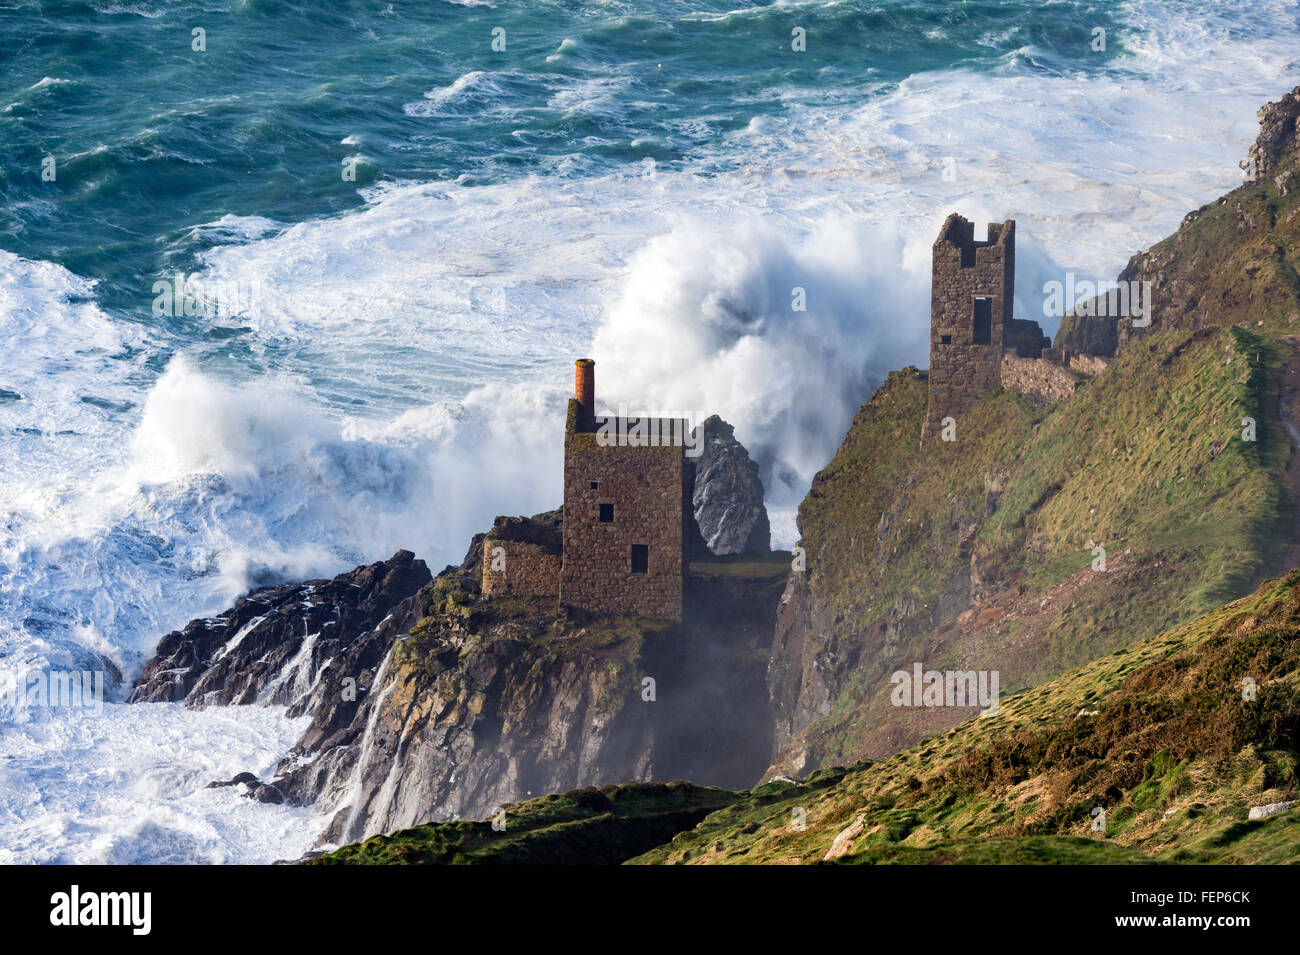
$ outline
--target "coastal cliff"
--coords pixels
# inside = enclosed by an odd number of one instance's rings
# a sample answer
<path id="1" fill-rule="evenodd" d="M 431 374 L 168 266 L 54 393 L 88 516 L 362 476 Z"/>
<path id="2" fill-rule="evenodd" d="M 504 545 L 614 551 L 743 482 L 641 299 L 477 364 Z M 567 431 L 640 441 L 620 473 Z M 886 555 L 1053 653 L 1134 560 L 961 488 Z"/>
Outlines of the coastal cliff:
<path id="1" fill-rule="evenodd" d="M 769 675 L 776 724 L 772 773 L 800 774 L 824 766 L 886 756 L 975 715 L 975 708 L 898 708 L 889 702 L 890 674 L 921 661 L 927 667 L 1000 671 L 1003 692 L 1021 690 L 1241 595 L 1267 576 L 1293 566 L 1296 485 L 1283 398 L 1295 370 L 1291 337 L 1300 308 L 1296 276 L 1300 198 L 1287 171 L 1296 169 L 1300 89 L 1260 110 L 1261 134 L 1250 155 L 1264 175 L 1186 218 L 1178 233 L 1133 258 L 1119 279 L 1151 280 L 1154 321 L 1137 336 L 1128 318 L 1068 317 L 1055 346 L 1115 358 L 1106 367 L 1057 402 L 1034 408 L 1015 394 L 995 392 L 964 417 L 955 442 L 915 444 L 926 408 L 927 375 L 912 368 L 893 373 L 860 410 L 836 456 L 815 479 L 797 518 L 808 571 L 791 575 L 782 603 Z"/>
<path id="2" fill-rule="evenodd" d="M 527 800 L 505 807 L 498 820 L 424 825 L 343 848 L 318 860 L 322 864 L 500 864 L 573 861 L 634 864 L 1143 864 L 1294 864 L 1300 861 L 1297 742 L 1300 732 L 1300 581 L 1299 570 L 1184 625 L 1124 648 L 1003 701 L 997 719 L 973 719 L 882 760 L 827 767 L 797 780 L 782 776 L 744 791 L 703 790 L 688 785 L 611 787 Z M 1250 675 L 1258 691 L 1243 694 L 1243 675 Z M 655 837 L 659 845 L 637 851 Z"/>
<path id="3" fill-rule="evenodd" d="M 307 730 L 269 779 L 246 774 L 213 783 L 237 786 L 252 799 L 312 806 L 329 818 L 320 843 L 336 844 L 433 820 L 475 818 L 532 795 L 614 783 L 689 778 L 705 786 L 744 787 L 760 774 L 770 755 L 771 727 L 764 674 L 789 553 L 714 556 L 701 546 L 685 577 L 683 623 L 588 614 L 561 608 L 553 597 L 485 597 L 480 578 L 485 535 L 476 535 L 463 562 L 432 577 L 423 561 L 406 551 L 335 578 L 254 590 L 223 615 L 197 620 L 163 638 L 132 692 L 134 703 L 182 701 L 188 706 L 285 705 L 290 716 L 308 716 Z M 718 475 L 750 473 L 747 454 L 726 425 L 728 463 L 718 460 L 700 480 L 720 534 L 755 541 L 758 521 L 747 485 Z M 558 533 L 560 512 L 510 520 L 519 532 Z M 733 534 L 727 513 L 744 522 Z"/>
<path id="4" fill-rule="evenodd" d="M 1300 92 L 1300 87 L 1259 110 L 1260 133 L 1243 163 L 1243 185 L 1186 215 L 1175 234 L 1134 255 L 1117 278 L 1117 283 L 1148 285 L 1152 310 L 1147 326 L 1106 314 L 1101 300 L 1093 300 L 1082 314 L 1065 317 L 1054 344 L 1075 353 L 1109 356 L 1135 344 L 1147 335 L 1175 329 L 1193 331 L 1206 326 L 1240 325 L 1270 336 L 1300 334 L 1300 130 Z"/>
<path id="5" fill-rule="evenodd" d="M 800 505 L 796 556 L 739 554 L 765 535 L 743 461 L 712 469 L 741 507 L 707 494 L 694 500 L 698 527 L 717 554 L 690 565 L 683 624 L 574 614 L 543 598 L 484 598 L 477 581 L 484 538 L 477 536 L 464 563 L 433 577 L 409 553 L 334 580 L 253 593 L 229 613 L 165 637 L 135 696 L 201 706 L 275 701 L 311 717 L 311 726 L 271 780 L 244 780 L 250 796 L 313 805 L 330 815 L 325 845 L 405 830 L 341 850 L 326 861 L 989 861 L 1240 861 L 1248 856 L 1294 862 L 1294 820 L 1247 826 L 1251 809 L 1295 803 L 1300 701 L 1295 653 L 1297 468 L 1288 398 L 1297 386 L 1295 250 L 1298 91 L 1261 111 L 1263 132 L 1251 155 L 1265 175 L 1189 216 L 1175 235 L 1134 258 L 1120 278 L 1153 282 L 1154 323 L 1146 329 L 1074 315 L 1063 324 L 1056 348 L 1108 358 L 1073 389 L 1035 401 L 998 389 L 963 413 L 955 441 L 918 441 L 927 411 L 928 375 L 912 367 L 893 372 L 859 410 L 841 446 Z M 978 719 L 976 706 L 901 707 L 893 698 L 894 674 L 914 668 L 999 673 L 1004 704 L 996 719 Z M 1115 824 L 1110 841 L 1090 838 L 1090 811 L 1101 805 Z M 511 824 L 499 839 L 484 819 L 504 809 Z M 612 787 L 681 778 L 696 787 Z M 1248 675 L 1265 692 L 1245 702 L 1240 683 Z M 600 832 L 629 835 L 599 852 Z M 809 825 L 789 826 L 800 809 Z"/>

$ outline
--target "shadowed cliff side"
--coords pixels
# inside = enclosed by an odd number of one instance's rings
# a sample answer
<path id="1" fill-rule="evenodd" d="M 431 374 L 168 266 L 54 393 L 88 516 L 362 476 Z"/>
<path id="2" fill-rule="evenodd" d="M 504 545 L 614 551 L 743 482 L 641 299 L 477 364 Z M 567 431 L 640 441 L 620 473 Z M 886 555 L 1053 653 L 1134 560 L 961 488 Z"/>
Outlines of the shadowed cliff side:
<path id="1" fill-rule="evenodd" d="M 1300 570 L 1185 625 L 1105 656 L 1002 702 L 996 717 L 970 720 L 885 760 L 823 769 L 797 781 L 784 777 L 732 794 L 685 785 L 612 787 L 528 800 L 507 806 L 495 829 L 490 821 L 429 824 L 345 847 L 318 860 L 319 864 L 499 864 L 544 862 L 659 864 L 974 863 L 984 864 L 1297 863 L 1300 851 Z M 635 856 L 635 847 L 658 837 L 659 845 Z"/>

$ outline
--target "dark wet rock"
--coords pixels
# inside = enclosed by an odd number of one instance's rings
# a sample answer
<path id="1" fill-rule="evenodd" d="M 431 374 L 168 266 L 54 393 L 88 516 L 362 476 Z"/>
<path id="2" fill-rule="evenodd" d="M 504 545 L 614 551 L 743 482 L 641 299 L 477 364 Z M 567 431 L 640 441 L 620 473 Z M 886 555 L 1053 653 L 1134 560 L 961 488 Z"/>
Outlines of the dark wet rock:
<path id="1" fill-rule="evenodd" d="M 757 467 L 742 444 L 736 440 L 732 426 L 714 414 L 699 425 L 703 430 L 703 450 L 699 457 L 686 459 L 693 473 L 692 504 L 696 523 L 709 551 L 717 556 L 766 552 L 770 551 L 770 527 L 764 503 L 764 491 Z"/>
<path id="2" fill-rule="evenodd" d="M 390 560 L 357 568 L 336 578 L 259 589 L 240 599 L 232 609 L 217 617 L 191 621 L 183 630 L 166 635 L 135 685 L 130 702 L 184 702 L 191 706 L 262 703 L 294 706 L 295 715 L 315 706 L 320 696 L 336 690 L 336 681 L 377 666 L 393 637 L 389 632 L 402 604 L 432 578 L 426 566 L 408 551 L 400 551 Z"/>
<path id="3" fill-rule="evenodd" d="M 253 786 L 259 783 L 258 778 L 253 774 L 249 772 L 241 772 L 230 780 L 222 781 L 214 781 L 208 784 L 205 788 L 221 788 L 239 785 L 244 785 Z"/>
<path id="4" fill-rule="evenodd" d="M 245 795 L 259 802 L 269 804 L 283 804 L 286 800 L 285 795 L 278 786 L 267 784 L 260 784 L 250 789 Z"/>

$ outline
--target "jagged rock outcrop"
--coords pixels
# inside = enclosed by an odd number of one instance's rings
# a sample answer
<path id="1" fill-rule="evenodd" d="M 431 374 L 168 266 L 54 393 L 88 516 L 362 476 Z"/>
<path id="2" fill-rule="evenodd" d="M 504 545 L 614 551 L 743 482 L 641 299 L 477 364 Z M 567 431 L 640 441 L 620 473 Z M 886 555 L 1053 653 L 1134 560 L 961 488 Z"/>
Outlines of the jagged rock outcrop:
<path id="1" fill-rule="evenodd" d="M 1131 259 L 1117 280 L 1121 283 L 1149 283 L 1151 316 L 1145 325 L 1120 315 L 1116 326 L 1117 352 L 1151 333 L 1169 329 L 1196 330 L 1212 325 L 1236 324 L 1274 334 L 1300 332 L 1300 195 L 1295 188 L 1300 162 L 1300 138 L 1297 133 L 1297 118 L 1300 114 L 1299 86 L 1276 102 L 1264 106 L 1258 113 L 1261 129 L 1245 163 L 1246 182 L 1226 195 L 1188 214 L 1173 235 Z M 1091 327 L 1103 321 L 1094 317 L 1082 323 Z"/>
<path id="2" fill-rule="evenodd" d="M 1300 86 L 1281 97 L 1279 101 L 1267 104 L 1258 111 L 1257 116 L 1261 129 L 1256 141 L 1251 147 L 1245 167 L 1249 173 L 1252 168 L 1257 178 L 1276 176 L 1282 169 L 1284 156 L 1300 149 Z"/>
<path id="3" fill-rule="evenodd" d="M 484 817 L 503 804 L 547 792 L 627 781 L 690 777 L 713 785 L 745 786 L 759 775 L 770 750 L 770 723 L 763 672 L 785 566 L 784 554 L 762 573 L 746 577 L 697 571 L 687 581 L 688 620 L 681 626 L 567 614 L 546 598 L 482 599 L 478 579 L 483 539 L 478 537 L 462 563 L 431 580 L 426 566 L 406 552 L 331 580 L 257 590 L 219 617 L 196 621 L 164 638 L 131 697 L 135 703 L 183 700 L 189 705 L 283 704 L 311 718 L 302 737 L 268 780 L 245 773 L 218 785 L 236 785 L 250 799 L 314 806 L 331 817 L 322 842 L 337 843 L 436 819 Z"/>
<path id="4" fill-rule="evenodd" d="M 1071 355 L 1085 355 L 1106 358 L 1113 357 L 1118 343 L 1117 316 L 1103 316 L 1081 315 L 1071 310 L 1063 318 L 1054 343 L 1054 347 Z"/>
<path id="5" fill-rule="evenodd" d="M 309 732 L 284 762 L 275 783 L 291 800 L 334 813 L 322 840 L 339 843 L 432 820 L 487 817 L 500 805 L 543 793 L 630 780 L 687 778 L 710 785 L 736 786 L 751 783 L 764 766 L 771 739 L 763 671 L 781 576 L 754 580 L 693 578 L 687 606 L 701 608 L 677 628 L 626 619 L 559 616 L 544 598 L 478 602 L 466 580 L 442 577 L 426 591 L 432 604 L 419 624 L 395 643 L 349 725 L 327 738 Z"/>
<path id="6" fill-rule="evenodd" d="M 608 632 L 559 627 L 554 612 L 533 604 L 505 614 L 458 614 L 455 596 L 394 645 L 349 725 L 324 740 L 306 736 L 285 761 L 278 784 L 293 800 L 334 814 L 322 841 L 340 843 L 430 820 L 485 818 L 502 804 L 531 795 L 617 780 L 651 778 L 655 749 L 648 704 L 641 704 L 637 695 L 643 641 L 667 635 L 648 631 Z"/>
<path id="7" fill-rule="evenodd" d="M 378 665 L 402 605 L 432 579 L 427 566 L 408 551 L 400 551 L 390 560 L 358 568 L 332 579 L 256 589 L 221 616 L 191 621 L 184 629 L 165 636 L 134 686 L 130 702 L 185 702 L 194 707 L 253 703 L 294 705 L 295 714 L 315 709 L 328 699 L 339 674 L 353 674 Z"/>
<path id="8" fill-rule="evenodd" d="M 718 556 L 768 552 L 770 548 L 770 527 L 764 503 L 764 491 L 757 467 L 742 444 L 736 439 L 731 425 L 714 414 L 698 426 L 703 429 L 703 452 L 695 459 L 687 459 L 693 473 L 692 503 L 696 523 L 709 551 Z"/>

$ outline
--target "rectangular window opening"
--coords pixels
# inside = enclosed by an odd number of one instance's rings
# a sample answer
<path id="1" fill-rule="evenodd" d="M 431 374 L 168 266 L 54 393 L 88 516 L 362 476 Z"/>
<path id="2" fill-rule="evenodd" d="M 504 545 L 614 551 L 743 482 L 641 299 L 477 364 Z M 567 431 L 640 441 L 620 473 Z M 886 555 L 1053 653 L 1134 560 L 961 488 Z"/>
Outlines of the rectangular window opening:
<path id="1" fill-rule="evenodd" d="M 643 574 L 648 572 L 648 545 L 640 544 L 635 544 L 631 546 L 631 573 Z"/>
<path id="2" fill-rule="evenodd" d="M 991 340 L 991 299 L 986 297 L 975 297 L 973 305 L 973 344 L 989 344 Z"/>
<path id="3" fill-rule="evenodd" d="M 942 335 L 940 340 L 940 344 L 945 345 L 950 345 L 952 342 L 952 335 Z"/>
<path id="4" fill-rule="evenodd" d="M 611 503 L 601 503 L 599 509 L 599 517 L 600 521 L 606 523 L 614 521 L 614 505 Z"/>

